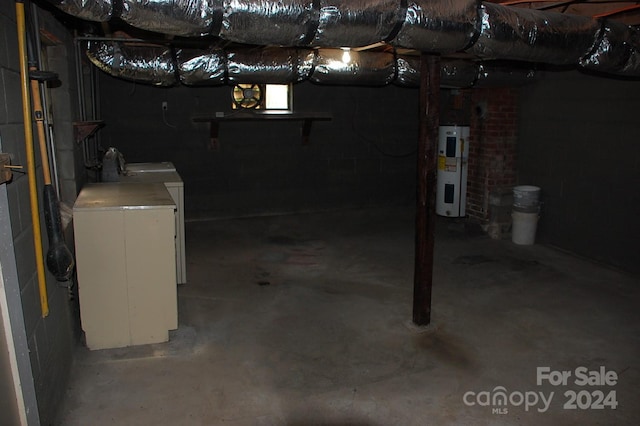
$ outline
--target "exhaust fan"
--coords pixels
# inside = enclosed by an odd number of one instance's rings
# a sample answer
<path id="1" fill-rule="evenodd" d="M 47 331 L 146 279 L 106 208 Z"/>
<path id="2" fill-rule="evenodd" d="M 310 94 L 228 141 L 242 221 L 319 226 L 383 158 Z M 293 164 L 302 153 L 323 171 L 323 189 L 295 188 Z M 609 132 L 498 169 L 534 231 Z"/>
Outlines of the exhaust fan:
<path id="1" fill-rule="evenodd" d="M 232 92 L 233 106 L 234 109 L 263 109 L 265 105 L 265 89 L 264 85 L 256 84 L 236 84 L 233 88 Z"/>

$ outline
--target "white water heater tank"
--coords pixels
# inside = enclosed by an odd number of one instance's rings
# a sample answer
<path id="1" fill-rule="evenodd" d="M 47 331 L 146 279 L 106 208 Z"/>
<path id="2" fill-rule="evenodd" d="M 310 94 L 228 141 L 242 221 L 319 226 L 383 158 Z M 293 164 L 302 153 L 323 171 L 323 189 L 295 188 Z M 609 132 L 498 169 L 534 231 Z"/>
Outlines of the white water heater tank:
<path id="1" fill-rule="evenodd" d="M 438 148 L 437 171 L 436 214 L 449 217 L 460 217 L 465 216 L 468 165 L 469 139 L 470 126 L 460 126 L 450 125 L 448 126 L 440 126 L 439 131 Z"/>

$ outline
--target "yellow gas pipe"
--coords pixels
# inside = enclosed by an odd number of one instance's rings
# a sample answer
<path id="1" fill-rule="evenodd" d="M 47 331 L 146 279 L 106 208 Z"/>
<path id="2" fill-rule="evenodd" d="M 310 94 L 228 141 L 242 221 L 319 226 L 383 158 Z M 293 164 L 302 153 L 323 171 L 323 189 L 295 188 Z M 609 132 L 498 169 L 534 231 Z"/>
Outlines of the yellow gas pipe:
<path id="1" fill-rule="evenodd" d="M 16 0 L 16 8 L 17 26 L 21 84 L 21 88 L 23 103 L 23 115 L 25 138 L 25 144 L 27 159 L 27 172 L 29 187 L 34 246 L 42 316 L 46 317 L 49 313 L 43 252 L 40 219 L 38 201 L 38 194 L 36 178 L 31 112 L 31 107 L 29 89 L 29 79 L 26 50 L 26 33 L 24 0 Z"/>

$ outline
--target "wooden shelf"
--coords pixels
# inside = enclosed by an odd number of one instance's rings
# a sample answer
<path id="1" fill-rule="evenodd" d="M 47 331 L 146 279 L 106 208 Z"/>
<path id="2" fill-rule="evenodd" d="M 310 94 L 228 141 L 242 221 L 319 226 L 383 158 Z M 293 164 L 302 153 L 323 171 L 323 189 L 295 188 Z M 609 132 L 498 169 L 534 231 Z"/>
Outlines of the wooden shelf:
<path id="1" fill-rule="evenodd" d="M 74 136 L 77 143 L 81 142 L 88 137 L 92 135 L 100 128 L 104 126 L 104 122 L 100 120 L 95 121 L 73 122 Z"/>
<path id="2" fill-rule="evenodd" d="M 328 121 L 332 119 L 331 114 L 327 113 L 286 112 L 244 112 L 226 113 L 220 116 L 202 115 L 196 116 L 191 119 L 195 122 L 208 122 L 210 125 L 210 131 L 211 145 L 212 149 L 217 150 L 219 146 L 219 128 L 221 122 L 260 121 L 298 121 L 302 123 L 301 136 L 301 141 L 304 146 L 310 143 L 310 132 L 313 121 Z"/>

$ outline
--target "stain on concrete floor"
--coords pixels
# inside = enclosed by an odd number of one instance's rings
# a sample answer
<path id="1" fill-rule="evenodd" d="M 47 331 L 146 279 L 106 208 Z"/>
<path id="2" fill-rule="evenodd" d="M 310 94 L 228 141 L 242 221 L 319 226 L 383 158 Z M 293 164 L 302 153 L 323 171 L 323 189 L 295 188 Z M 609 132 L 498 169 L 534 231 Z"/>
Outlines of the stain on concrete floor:
<path id="1" fill-rule="evenodd" d="M 187 223 L 188 284 L 179 287 L 179 327 L 165 344 L 99 351 L 78 350 L 60 421 L 61 425 L 374 425 L 551 425 L 598 424 L 635 425 L 640 415 L 640 312 L 640 289 L 638 279 L 542 246 L 520 247 L 508 241 L 496 241 L 467 231 L 437 232 L 433 296 L 433 322 L 428 331 L 410 327 L 413 277 L 413 210 L 383 209 Z M 617 386 L 603 389 L 616 391 L 619 404 L 616 410 L 564 410 L 564 392 L 577 387 L 571 385 L 556 387 L 535 384 L 538 365 L 570 370 L 583 366 L 596 370 L 601 365 L 620 374 Z M 548 412 L 511 405 L 507 414 L 496 414 L 491 407 L 465 404 L 465 393 L 491 391 L 500 385 L 509 391 L 556 392 Z M 450 222 L 441 220 L 438 229 L 446 229 Z"/>

